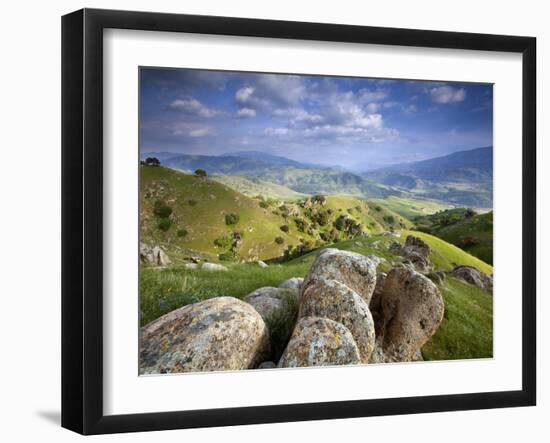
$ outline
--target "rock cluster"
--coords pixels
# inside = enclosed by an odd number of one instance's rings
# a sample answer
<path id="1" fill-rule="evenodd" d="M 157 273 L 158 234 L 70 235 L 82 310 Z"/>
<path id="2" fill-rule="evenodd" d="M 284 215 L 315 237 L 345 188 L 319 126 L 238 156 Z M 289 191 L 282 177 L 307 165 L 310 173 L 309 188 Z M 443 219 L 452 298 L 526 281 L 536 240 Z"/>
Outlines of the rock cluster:
<path id="1" fill-rule="evenodd" d="M 387 274 L 376 270 L 381 261 L 374 256 L 367 257 L 357 253 L 335 249 L 324 249 L 317 257 L 305 278 L 292 278 L 275 287 L 262 287 L 248 294 L 243 301 L 230 297 L 217 297 L 176 310 L 152 322 L 141 330 L 140 355 L 140 366 L 142 373 L 230 370 L 253 368 L 294 367 L 413 361 L 421 359 L 421 348 L 436 332 L 444 316 L 444 301 L 434 281 L 446 277 L 435 272 L 428 278 L 414 268 L 420 264 L 423 269 L 429 268 L 429 246 L 420 239 L 409 236 L 400 251 L 404 258 L 419 257 L 425 261 L 393 268 Z M 489 277 L 473 268 L 457 267 L 452 273 L 471 282 L 487 286 Z M 205 263 L 202 267 L 216 269 L 219 264 Z"/>
<path id="2" fill-rule="evenodd" d="M 452 274 L 456 277 L 461 279 L 482 289 L 492 293 L 493 287 L 493 278 L 474 267 L 470 266 L 461 265 L 456 267 L 452 270 Z"/>

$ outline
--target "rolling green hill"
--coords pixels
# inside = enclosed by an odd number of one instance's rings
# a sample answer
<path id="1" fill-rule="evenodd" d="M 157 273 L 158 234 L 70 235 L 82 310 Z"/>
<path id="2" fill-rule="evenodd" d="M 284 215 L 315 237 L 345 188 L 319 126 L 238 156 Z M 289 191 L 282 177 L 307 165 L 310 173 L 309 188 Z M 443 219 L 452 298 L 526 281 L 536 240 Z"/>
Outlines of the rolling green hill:
<path id="1" fill-rule="evenodd" d="M 406 197 L 390 196 L 383 199 L 371 199 L 371 201 L 378 203 L 412 221 L 415 217 L 433 214 L 451 207 L 447 204 L 431 200 L 419 199 Z"/>
<path id="2" fill-rule="evenodd" d="M 457 246 L 488 263 L 493 263 L 493 211 L 482 214 L 478 214 L 462 207 L 456 209 L 441 211 L 431 215 L 415 218 L 414 220 L 419 230 L 431 233 Z"/>
<path id="3" fill-rule="evenodd" d="M 148 243 L 161 245 L 172 259 L 181 260 L 194 255 L 202 255 L 210 260 L 264 260 L 283 256 L 286 250 L 290 256 L 322 245 L 368 233 L 374 233 L 412 227 L 412 222 L 377 203 L 373 204 L 355 197 L 338 195 L 310 197 L 296 201 L 268 198 L 251 198 L 213 179 L 192 176 L 164 167 L 140 166 L 140 228 L 141 240 Z"/>
<path id="4" fill-rule="evenodd" d="M 295 201 L 307 196 L 306 194 L 298 193 L 287 187 L 273 183 L 263 181 L 255 177 L 229 176 L 212 176 L 211 179 L 223 184 L 236 191 L 250 197 L 254 197 L 261 195 L 267 198 L 273 198 L 288 201 Z"/>

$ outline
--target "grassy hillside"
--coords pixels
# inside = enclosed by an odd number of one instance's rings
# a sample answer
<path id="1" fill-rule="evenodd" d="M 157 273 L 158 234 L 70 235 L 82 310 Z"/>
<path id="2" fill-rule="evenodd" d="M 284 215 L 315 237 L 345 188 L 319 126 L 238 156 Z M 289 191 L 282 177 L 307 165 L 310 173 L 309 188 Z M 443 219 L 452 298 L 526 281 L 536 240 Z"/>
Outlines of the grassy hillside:
<path id="1" fill-rule="evenodd" d="M 391 210 L 410 220 L 416 217 L 433 214 L 439 211 L 445 210 L 451 207 L 447 204 L 431 200 L 416 199 L 407 197 L 390 196 L 383 199 L 371 199 L 371 201 L 379 203 Z"/>
<path id="2" fill-rule="evenodd" d="M 172 310 L 185 305 L 218 296 L 233 296 L 241 299 L 253 290 L 263 286 L 276 286 L 291 277 L 304 277 L 318 254 L 319 249 L 284 263 L 273 263 L 264 269 L 253 263 L 227 263 L 229 271 L 215 273 L 199 270 L 187 270 L 180 266 L 174 266 L 166 269 L 142 268 L 140 276 L 140 291 L 141 325 L 145 324 Z M 445 300 L 446 308 L 444 321 L 434 337 L 423 349 L 424 358 L 428 360 L 492 357 L 492 296 L 468 284 L 449 276 L 446 281 L 439 286 Z M 487 273 L 492 273 L 492 267 L 458 248 L 430 235 L 413 232 L 425 240 L 432 248 L 431 259 L 437 270 L 451 270 L 454 263 L 475 266 Z M 377 235 L 339 242 L 329 246 L 344 250 L 350 250 L 366 255 L 375 254 L 385 259 L 378 269 L 388 271 L 396 257 L 387 247 L 393 240 L 403 242 L 410 231 L 403 231 L 400 237 Z"/>
<path id="3" fill-rule="evenodd" d="M 264 181 L 254 177 L 230 176 L 213 176 L 211 179 L 223 184 L 236 191 L 250 197 L 255 197 L 259 195 L 287 201 L 295 201 L 306 197 L 307 195 L 293 191 L 293 190 L 284 186 Z"/>
<path id="4" fill-rule="evenodd" d="M 372 205 L 363 200 L 348 196 L 312 197 L 296 201 L 268 198 L 251 198 L 213 179 L 188 175 L 168 168 L 160 167 L 140 166 L 140 232 L 142 241 L 161 245 L 172 259 L 181 260 L 191 255 L 203 255 L 211 261 L 222 257 L 226 260 L 263 260 L 282 256 L 290 247 L 291 251 L 312 249 L 321 245 L 354 237 L 363 233 L 374 233 L 412 227 L 411 222 L 377 203 Z"/>
<path id="5" fill-rule="evenodd" d="M 457 246 L 488 263 L 493 263 L 493 211 L 482 214 L 476 214 L 464 208 L 442 211 L 432 215 L 423 217 L 419 217 L 415 219 L 418 229 L 431 233 Z"/>
<path id="6" fill-rule="evenodd" d="M 478 358 L 489 358 L 493 356 L 493 297 L 489 294 L 474 286 L 457 279 L 450 277 L 440 287 L 445 303 L 445 312 L 443 321 L 439 329 L 429 342 L 423 347 L 422 353 L 425 360 L 440 360 Z"/>

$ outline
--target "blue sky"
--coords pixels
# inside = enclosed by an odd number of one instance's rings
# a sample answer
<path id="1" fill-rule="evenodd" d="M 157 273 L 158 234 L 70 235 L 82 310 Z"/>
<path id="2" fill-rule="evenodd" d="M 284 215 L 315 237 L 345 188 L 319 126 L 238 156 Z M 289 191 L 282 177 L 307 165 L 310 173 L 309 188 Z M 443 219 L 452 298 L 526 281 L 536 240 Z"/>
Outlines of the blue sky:
<path id="1" fill-rule="evenodd" d="M 216 155 L 238 151 L 261 151 L 305 162 L 363 170 L 391 164 L 426 159 L 457 151 L 492 145 L 493 97 L 492 85 L 465 83 L 272 74 L 176 69 L 142 68 L 140 74 L 140 148 L 142 152 L 176 152 L 188 154 Z"/>

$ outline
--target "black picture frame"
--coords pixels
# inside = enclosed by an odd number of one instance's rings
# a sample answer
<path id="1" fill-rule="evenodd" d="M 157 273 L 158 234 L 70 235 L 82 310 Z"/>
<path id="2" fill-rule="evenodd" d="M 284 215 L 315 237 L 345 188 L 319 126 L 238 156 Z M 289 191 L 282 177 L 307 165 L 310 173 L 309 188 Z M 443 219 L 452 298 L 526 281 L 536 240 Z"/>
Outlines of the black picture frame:
<path id="1" fill-rule="evenodd" d="M 62 426 L 82 434 L 96 434 L 311 420 L 525 406 L 536 405 L 536 38 L 525 37 L 402 29 L 205 16 L 85 9 L 63 16 L 62 21 Z M 106 416 L 103 412 L 103 344 L 102 340 L 103 192 L 103 121 L 103 30 L 109 28 L 308 40 L 508 52 L 522 54 L 523 75 L 522 122 L 523 184 L 522 279 L 522 390 L 512 391 L 312 403 Z"/>

